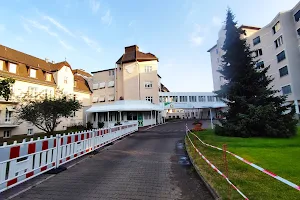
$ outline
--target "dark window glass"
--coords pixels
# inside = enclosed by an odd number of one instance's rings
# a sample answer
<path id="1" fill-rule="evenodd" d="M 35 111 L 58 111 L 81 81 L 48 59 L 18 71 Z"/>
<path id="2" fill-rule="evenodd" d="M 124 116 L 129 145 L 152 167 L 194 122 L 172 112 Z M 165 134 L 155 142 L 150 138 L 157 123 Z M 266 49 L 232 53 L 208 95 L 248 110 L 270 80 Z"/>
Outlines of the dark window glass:
<path id="1" fill-rule="evenodd" d="M 300 27 L 297 31 L 298 36 L 300 36 Z"/>
<path id="2" fill-rule="evenodd" d="M 253 45 L 256 45 L 260 43 L 261 42 L 260 37 L 259 35 L 258 37 L 254 38 L 253 41 Z"/>
<path id="3" fill-rule="evenodd" d="M 283 51 L 277 55 L 277 61 L 280 62 L 286 58 L 285 53 L 285 51 Z"/>
<path id="4" fill-rule="evenodd" d="M 291 86 L 289 85 L 282 87 L 282 92 L 284 95 L 292 93 L 291 88 Z"/>
<path id="5" fill-rule="evenodd" d="M 298 22 L 300 17 L 300 9 L 294 16 L 296 22 Z"/>
<path id="6" fill-rule="evenodd" d="M 287 66 L 280 68 L 279 71 L 280 77 L 287 75 L 288 75 L 288 70 Z"/>
<path id="7" fill-rule="evenodd" d="M 261 61 L 256 64 L 256 65 L 258 69 L 263 68 L 264 67 L 264 63 L 265 62 Z"/>

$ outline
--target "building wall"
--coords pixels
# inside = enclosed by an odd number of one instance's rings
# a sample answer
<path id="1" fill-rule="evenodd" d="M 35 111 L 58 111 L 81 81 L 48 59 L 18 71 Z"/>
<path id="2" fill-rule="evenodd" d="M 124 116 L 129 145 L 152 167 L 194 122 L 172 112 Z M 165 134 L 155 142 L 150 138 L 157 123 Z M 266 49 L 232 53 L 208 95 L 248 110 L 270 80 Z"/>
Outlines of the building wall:
<path id="1" fill-rule="evenodd" d="M 64 66 L 60 69 L 60 70 L 54 73 L 54 78 L 58 88 L 62 90 L 67 94 L 73 94 L 74 86 L 74 76 L 70 67 Z M 65 78 L 67 78 L 67 82 L 65 84 Z"/>
<path id="2" fill-rule="evenodd" d="M 105 102 L 94 102 L 92 103 L 101 104 L 105 104 L 109 103 L 108 99 L 110 95 L 111 95 L 115 96 L 115 92 L 116 82 L 114 87 L 108 87 L 108 83 L 111 81 L 115 81 L 115 77 L 116 76 L 112 75 L 110 77 L 108 69 L 107 71 L 102 71 L 97 73 L 93 73 L 93 84 L 98 84 L 104 82 L 105 82 L 105 87 L 101 89 L 99 89 L 93 90 L 92 100 L 94 97 L 98 97 L 99 98 L 104 96 L 105 98 Z"/>

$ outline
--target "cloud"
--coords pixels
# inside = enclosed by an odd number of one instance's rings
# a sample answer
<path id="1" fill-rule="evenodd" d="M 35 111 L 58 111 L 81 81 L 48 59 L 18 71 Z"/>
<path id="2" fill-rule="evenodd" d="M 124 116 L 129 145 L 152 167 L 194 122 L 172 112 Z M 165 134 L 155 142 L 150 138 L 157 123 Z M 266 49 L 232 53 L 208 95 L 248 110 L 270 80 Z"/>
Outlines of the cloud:
<path id="1" fill-rule="evenodd" d="M 86 44 L 90 47 L 94 49 L 98 52 L 100 53 L 101 52 L 101 48 L 98 43 L 99 42 L 95 41 L 84 35 L 81 36 L 81 37 Z"/>
<path id="2" fill-rule="evenodd" d="M 51 31 L 49 27 L 41 24 L 38 22 L 33 20 L 25 19 L 28 23 L 30 25 L 33 27 L 44 31 L 50 35 L 54 37 L 58 37 L 58 34 L 52 31 Z"/>
<path id="3" fill-rule="evenodd" d="M 28 33 L 32 33 L 32 31 L 28 25 L 29 24 L 23 23 L 23 27 Z"/>
<path id="4" fill-rule="evenodd" d="M 222 21 L 219 17 L 215 16 L 212 18 L 212 22 L 214 26 L 221 26 L 222 25 Z"/>
<path id="5" fill-rule="evenodd" d="M 18 42 L 22 42 L 22 43 L 26 41 L 22 38 L 24 37 L 18 36 L 17 35 L 16 39 Z"/>
<path id="6" fill-rule="evenodd" d="M 131 23 L 128 24 L 129 27 L 133 26 L 136 22 L 137 21 L 133 20 L 129 22 Z"/>
<path id="7" fill-rule="evenodd" d="M 43 19 L 45 19 L 52 23 L 54 25 L 59 29 L 63 31 L 67 34 L 75 38 L 76 37 L 73 33 L 60 23 L 54 19 L 50 17 L 45 15 L 44 17 L 43 15 Z"/>
<path id="8" fill-rule="evenodd" d="M 89 2 L 90 8 L 91 6 L 92 11 L 94 14 L 97 13 L 100 7 L 100 2 L 96 0 L 90 0 Z"/>
<path id="9" fill-rule="evenodd" d="M 202 28 L 199 24 L 195 23 L 194 26 L 194 28 L 191 34 L 190 35 L 190 41 L 193 46 L 199 46 L 203 43 L 204 37 L 205 34 L 209 32 L 209 29 L 207 28 L 202 27 L 204 28 Z"/>
<path id="10" fill-rule="evenodd" d="M 2 32 L 6 30 L 6 28 L 4 24 L 0 24 L 0 32 Z"/>
<path id="11" fill-rule="evenodd" d="M 74 48 L 66 43 L 65 41 L 61 40 L 59 40 L 59 42 L 61 45 L 62 46 L 66 49 L 69 50 L 74 50 Z"/>
<path id="12" fill-rule="evenodd" d="M 107 24 L 109 26 L 110 25 L 112 21 L 112 17 L 110 13 L 110 10 L 106 10 L 108 11 L 105 13 L 106 14 L 101 17 L 102 23 Z"/>

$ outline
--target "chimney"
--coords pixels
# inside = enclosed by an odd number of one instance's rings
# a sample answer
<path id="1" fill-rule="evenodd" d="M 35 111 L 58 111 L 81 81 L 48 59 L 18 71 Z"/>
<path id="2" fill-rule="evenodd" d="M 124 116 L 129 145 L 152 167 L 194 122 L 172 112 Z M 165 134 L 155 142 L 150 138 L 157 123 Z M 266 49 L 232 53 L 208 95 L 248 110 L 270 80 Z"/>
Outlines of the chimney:
<path id="1" fill-rule="evenodd" d="M 139 47 L 137 45 L 133 45 L 131 46 L 125 47 L 125 53 L 127 53 L 135 51 L 139 51 Z"/>

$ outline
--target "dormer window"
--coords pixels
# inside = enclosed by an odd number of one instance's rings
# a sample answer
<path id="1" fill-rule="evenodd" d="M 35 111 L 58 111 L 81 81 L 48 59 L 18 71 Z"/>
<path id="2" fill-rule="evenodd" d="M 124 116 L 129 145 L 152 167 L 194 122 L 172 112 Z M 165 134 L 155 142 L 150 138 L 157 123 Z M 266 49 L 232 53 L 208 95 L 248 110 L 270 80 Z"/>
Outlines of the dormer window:
<path id="1" fill-rule="evenodd" d="M 36 78 L 36 71 L 38 70 L 33 69 L 29 69 L 29 76 L 32 78 Z"/>
<path id="2" fill-rule="evenodd" d="M 0 60 L 0 70 L 3 70 L 4 66 L 4 61 L 2 60 Z"/>
<path id="3" fill-rule="evenodd" d="M 16 71 L 17 65 L 12 63 L 9 63 L 9 72 L 12 73 L 16 73 Z"/>
<path id="4" fill-rule="evenodd" d="M 74 81 L 74 87 L 77 87 L 77 81 Z"/>
<path id="5" fill-rule="evenodd" d="M 46 75 L 46 81 L 51 81 L 52 80 L 51 75 L 50 73 L 46 73 L 45 77 Z"/>

